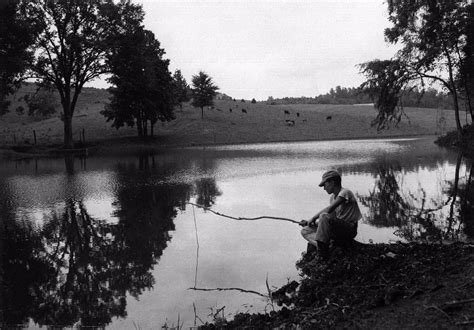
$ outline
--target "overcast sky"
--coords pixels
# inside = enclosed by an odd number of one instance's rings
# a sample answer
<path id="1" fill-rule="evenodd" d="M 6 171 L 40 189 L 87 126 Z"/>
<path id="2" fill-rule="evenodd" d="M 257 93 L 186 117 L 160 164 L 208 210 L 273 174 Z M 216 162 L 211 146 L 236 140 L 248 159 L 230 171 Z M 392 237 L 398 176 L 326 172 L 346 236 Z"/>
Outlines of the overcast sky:
<path id="1" fill-rule="evenodd" d="M 314 96 L 328 92 L 330 88 L 339 85 L 343 87 L 356 87 L 364 80 L 356 65 L 376 58 L 383 59 L 390 58 L 396 50 L 384 41 L 383 32 L 388 25 L 386 3 L 382 0 L 351 1 L 347 0 L 331 1 L 312 0 L 304 1 L 223 0 L 218 1 L 180 0 L 134 0 L 142 4 L 145 14 L 145 27 L 153 32 L 166 52 L 165 58 L 170 59 L 170 72 L 179 69 L 190 84 L 192 76 L 202 70 L 209 74 L 222 92 L 236 98 L 266 100 L 270 95 L 276 98 L 285 97 Z"/>

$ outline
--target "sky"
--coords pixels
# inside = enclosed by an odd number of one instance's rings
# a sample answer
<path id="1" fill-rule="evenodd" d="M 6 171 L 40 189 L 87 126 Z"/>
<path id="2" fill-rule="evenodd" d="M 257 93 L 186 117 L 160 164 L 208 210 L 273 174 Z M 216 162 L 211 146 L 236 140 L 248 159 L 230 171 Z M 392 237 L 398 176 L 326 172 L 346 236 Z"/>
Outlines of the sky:
<path id="1" fill-rule="evenodd" d="M 312 97 L 326 93 L 335 86 L 357 87 L 364 79 L 356 65 L 375 59 L 388 59 L 396 52 L 395 46 L 385 43 L 383 30 L 390 25 L 387 18 L 387 4 L 382 0 L 351 1 L 347 0 L 332 1 L 237 0 L 186 0 L 135 0 L 132 2 L 142 4 L 145 14 L 144 27 L 152 31 L 166 53 L 165 58 L 170 60 L 170 71 L 180 70 L 189 85 L 193 76 L 203 71 L 210 75 L 221 92 L 238 99 L 267 100 L 269 96 L 276 98 L 305 96 Z"/>

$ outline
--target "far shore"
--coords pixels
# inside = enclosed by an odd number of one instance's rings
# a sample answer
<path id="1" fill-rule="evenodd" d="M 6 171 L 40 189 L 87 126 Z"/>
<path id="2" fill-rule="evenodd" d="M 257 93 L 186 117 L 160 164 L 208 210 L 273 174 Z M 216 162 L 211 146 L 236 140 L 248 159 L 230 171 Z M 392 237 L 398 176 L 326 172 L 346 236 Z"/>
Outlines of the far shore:
<path id="1" fill-rule="evenodd" d="M 310 142 L 364 140 L 384 139 L 436 138 L 438 136 L 431 134 L 415 134 L 411 135 L 386 135 L 382 136 L 378 135 L 360 137 L 336 138 L 327 138 L 296 140 L 279 140 L 271 141 L 267 140 L 263 141 L 258 140 L 245 142 L 209 143 L 198 144 L 193 142 L 176 144 L 160 144 L 157 138 L 142 141 L 135 137 L 118 138 L 113 140 L 101 141 L 103 140 L 92 142 L 82 148 L 78 148 L 74 150 L 66 151 L 60 146 L 23 146 L 18 148 L 12 147 L 0 147 L 0 159 L 6 159 L 15 160 L 33 158 L 55 157 L 70 154 L 93 156 L 120 156 L 133 155 L 143 153 L 150 153 L 172 149 L 195 148 L 217 147 L 237 145 L 267 144 L 276 143 L 299 143 Z"/>
<path id="2" fill-rule="evenodd" d="M 405 108 L 406 115 L 398 125 L 392 124 L 389 129 L 378 130 L 371 125 L 376 115 L 376 111 L 372 105 L 337 105 L 303 104 L 271 105 L 264 102 L 253 103 L 246 101 L 216 100 L 214 106 L 204 109 L 204 118 L 201 118 L 201 109 L 194 108 L 189 104 L 184 104 L 182 109 L 176 108 L 176 119 L 169 122 L 157 123 L 154 128 L 155 136 L 144 141 L 138 139 L 136 129 L 132 127 L 113 128 L 100 113 L 108 101 L 108 94 L 96 90 L 92 95 L 86 95 L 78 104 L 73 121 L 73 138 L 78 142 L 81 136 L 85 136 L 85 143 L 77 148 L 87 148 L 88 155 L 122 155 L 156 151 L 160 149 L 206 146 L 215 146 L 245 144 L 364 139 L 405 138 L 442 135 L 454 129 L 454 112 L 450 110 L 418 108 Z M 63 124 L 57 116 L 45 119 L 36 119 L 23 115 L 23 117 L 12 111 L 0 118 L 0 158 L 17 158 L 50 156 L 61 151 L 63 143 Z"/>

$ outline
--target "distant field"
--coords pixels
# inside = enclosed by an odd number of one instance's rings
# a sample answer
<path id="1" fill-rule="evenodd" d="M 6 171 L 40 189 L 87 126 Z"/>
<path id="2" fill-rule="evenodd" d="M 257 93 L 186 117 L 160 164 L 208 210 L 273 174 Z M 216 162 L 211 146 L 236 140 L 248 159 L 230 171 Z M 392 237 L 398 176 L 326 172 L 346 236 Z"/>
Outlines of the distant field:
<path id="1" fill-rule="evenodd" d="M 403 119 L 399 127 L 380 132 L 370 126 L 370 122 L 375 118 L 376 112 L 372 105 L 269 105 L 262 103 L 217 100 L 213 109 L 207 107 L 204 112 L 204 120 L 201 120 L 201 110 L 185 104 L 182 110 L 176 109 L 176 120 L 165 123 L 159 123 L 154 127 L 158 144 L 176 146 L 283 141 L 289 141 L 404 136 L 439 134 L 455 128 L 453 111 L 421 108 L 406 108 L 408 118 Z M 100 113 L 108 101 L 109 95 L 105 90 L 95 89 L 86 89 L 81 96 L 73 120 L 74 138 L 79 140 L 80 131 L 85 130 L 86 140 L 104 145 L 121 143 L 113 141 L 118 138 L 136 136 L 136 128 L 122 128 L 117 130 L 110 125 Z M 33 131 L 37 132 L 37 144 L 45 146 L 63 143 L 63 125 L 58 116 L 43 120 L 34 120 L 25 115 L 21 116 L 12 111 L 0 119 L 0 145 L 5 147 L 17 144 L 33 143 Z M 32 89 L 25 89 L 21 93 L 31 93 Z M 295 121 L 293 126 L 288 125 L 287 120 Z M 446 118 L 443 124 L 439 122 L 440 117 Z"/>

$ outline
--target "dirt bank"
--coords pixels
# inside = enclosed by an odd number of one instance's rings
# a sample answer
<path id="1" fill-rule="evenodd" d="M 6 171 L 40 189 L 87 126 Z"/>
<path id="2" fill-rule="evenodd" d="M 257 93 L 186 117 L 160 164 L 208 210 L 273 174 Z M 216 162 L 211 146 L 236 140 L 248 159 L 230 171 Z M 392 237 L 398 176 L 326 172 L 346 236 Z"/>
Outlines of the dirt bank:
<path id="1" fill-rule="evenodd" d="M 283 307 L 280 311 L 264 314 L 238 314 L 233 321 L 219 320 L 217 326 L 225 328 L 331 329 L 435 329 L 474 328 L 474 245 L 456 243 L 448 245 L 436 244 L 399 244 L 377 244 L 367 245 L 357 244 L 346 250 L 337 247 L 333 248 L 330 262 L 317 261 L 316 253 L 305 254 L 297 264 L 302 276 L 301 282 L 292 282 L 273 293 L 273 302 Z M 215 328 L 216 324 L 208 324 L 203 328 Z"/>

